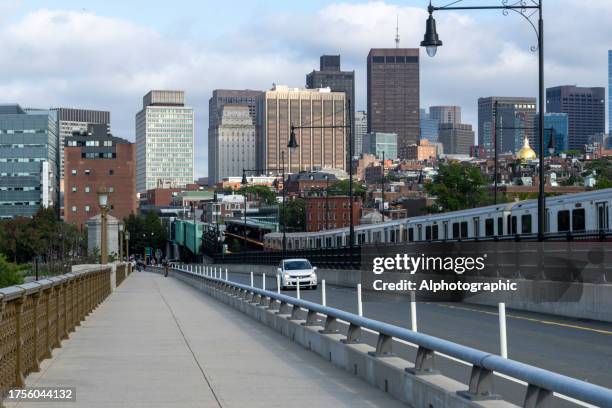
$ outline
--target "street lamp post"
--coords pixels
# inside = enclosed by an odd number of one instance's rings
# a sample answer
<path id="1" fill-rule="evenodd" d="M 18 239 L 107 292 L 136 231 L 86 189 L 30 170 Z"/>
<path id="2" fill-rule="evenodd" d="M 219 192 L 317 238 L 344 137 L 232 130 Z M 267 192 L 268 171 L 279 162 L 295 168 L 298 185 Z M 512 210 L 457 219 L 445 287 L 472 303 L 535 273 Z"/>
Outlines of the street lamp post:
<path id="1" fill-rule="evenodd" d="M 118 239 L 119 243 L 119 261 L 122 262 L 123 260 L 123 241 L 124 227 L 123 223 L 120 222 L 118 225 L 118 231 L 119 235 Z"/>
<path id="2" fill-rule="evenodd" d="M 435 11 L 462 10 L 502 10 L 504 15 L 508 15 L 510 11 L 514 12 L 523 17 L 532 27 L 536 35 L 538 43 L 537 47 L 531 47 L 532 52 L 538 50 L 539 98 L 539 147 L 540 155 L 539 160 L 540 172 L 538 206 L 538 240 L 543 242 L 545 230 L 545 213 L 544 150 L 544 114 L 545 110 L 544 89 L 544 29 L 542 0 L 533 0 L 528 4 L 523 1 L 518 1 L 508 5 L 508 0 L 502 0 L 502 6 L 452 6 L 463 0 L 458 0 L 446 6 L 440 7 L 436 7 L 432 6 L 431 1 L 428 7 L 429 16 L 426 23 L 426 31 L 421 46 L 426 47 L 427 54 L 431 57 L 435 56 L 438 47 L 442 46 L 442 42 L 439 38 L 433 13 Z M 538 18 L 537 25 L 531 20 L 537 13 Z"/>
<path id="3" fill-rule="evenodd" d="M 385 191 L 385 173 L 384 175 L 385 167 L 385 154 L 384 149 L 382 153 L 381 172 L 381 208 L 382 222 L 385 222 L 385 217 L 384 213 L 385 205 L 385 199 L 384 195 Z"/>
<path id="4" fill-rule="evenodd" d="M 124 234 L 125 244 L 126 260 L 129 261 L 129 243 L 130 235 L 129 231 L 126 230 Z"/>
<path id="5" fill-rule="evenodd" d="M 103 186 L 97 193 L 100 210 L 101 218 L 101 235 L 100 244 L 101 248 L 100 261 L 101 264 L 108 264 L 107 234 L 107 220 L 108 202 L 109 194 L 108 190 Z"/>
<path id="6" fill-rule="evenodd" d="M 328 230 L 329 228 L 329 223 L 328 225 L 329 219 L 329 175 L 327 174 L 323 177 L 326 181 L 325 203 L 326 214 L 325 215 L 325 229 Z"/>
<path id="7" fill-rule="evenodd" d="M 349 246 L 352 248 L 354 244 L 354 233 L 353 210 L 353 150 L 354 152 L 353 144 L 353 140 L 351 132 L 352 121 L 350 113 L 351 111 L 351 106 L 350 101 L 347 101 L 347 125 L 333 125 L 311 126 L 299 126 L 291 125 L 290 130 L 290 137 L 289 148 L 296 148 L 298 147 L 296 139 L 295 130 L 298 129 L 346 129 L 349 143 L 349 158 L 348 162 L 349 172 L 349 207 L 350 211 L 349 218 Z"/>

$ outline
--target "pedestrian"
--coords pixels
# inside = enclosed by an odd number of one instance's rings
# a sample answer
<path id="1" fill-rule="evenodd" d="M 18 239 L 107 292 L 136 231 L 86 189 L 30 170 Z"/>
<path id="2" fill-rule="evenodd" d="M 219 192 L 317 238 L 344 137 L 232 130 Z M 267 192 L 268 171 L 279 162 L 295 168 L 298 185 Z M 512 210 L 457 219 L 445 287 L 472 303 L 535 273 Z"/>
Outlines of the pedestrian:
<path id="1" fill-rule="evenodd" d="M 162 262 L 164 269 L 164 276 L 167 277 L 169 272 L 169 263 L 167 259 L 165 257 Z"/>

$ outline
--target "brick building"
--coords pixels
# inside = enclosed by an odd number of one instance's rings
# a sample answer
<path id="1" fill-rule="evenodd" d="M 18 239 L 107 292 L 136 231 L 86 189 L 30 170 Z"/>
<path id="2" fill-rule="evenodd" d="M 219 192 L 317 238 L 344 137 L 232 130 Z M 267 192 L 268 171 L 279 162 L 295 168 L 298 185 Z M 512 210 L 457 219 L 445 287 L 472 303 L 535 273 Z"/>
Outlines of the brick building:
<path id="1" fill-rule="evenodd" d="M 105 187 L 110 192 L 109 201 L 110 209 L 109 213 L 118 219 L 122 219 L 132 213 L 136 213 L 137 207 L 135 172 L 136 161 L 134 144 L 124 139 L 112 136 L 107 130 L 107 126 L 103 124 L 88 125 L 87 132 L 75 132 L 72 136 L 65 138 L 64 155 L 65 192 L 64 197 L 64 221 L 82 227 L 88 219 L 98 214 L 99 210 L 97 194 L 100 188 Z"/>
<path id="2" fill-rule="evenodd" d="M 331 229 L 347 227 L 350 225 L 350 202 L 348 196 L 331 196 L 327 197 L 306 197 L 306 228 L 308 232 L 315 232 L 327 229 Z M 361 215 L 362 203 L 360 199 L 356 197 L 353 206 L 353 225 L 358 225 Z"/>
<path id="3" fill-rule="evenodd" d="M 421 139 L 415 144 L 407 146 L 406 155 L 406 160 L 427 161 L 434 161 L 437 156 L 437 145 L 431 144 L 425 139 Z"/>

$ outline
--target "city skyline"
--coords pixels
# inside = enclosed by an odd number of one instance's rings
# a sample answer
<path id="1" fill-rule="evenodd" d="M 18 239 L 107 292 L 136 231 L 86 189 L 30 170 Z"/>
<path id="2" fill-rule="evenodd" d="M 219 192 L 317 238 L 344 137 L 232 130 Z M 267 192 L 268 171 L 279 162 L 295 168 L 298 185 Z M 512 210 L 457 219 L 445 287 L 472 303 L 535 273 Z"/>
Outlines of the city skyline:
<path id="1" fill-rule="evenodd" d="M 1 5 L 6 26 L 0 32 L 0 39 L 8 44 L 5 54 L 9 63 L 3 68 L 4 78 L 0 84 L 4 102 L 37 107 L 70 106 L 111 111 L 113 132 L 134 142 L 134 116 L 141 96 L 150 89 L 181 89 L 188 93 L 196 114 L 196 177 L 206 175 L 208 148 L 205 125 L 208 121 L 207 102 L 215 88 L 268 90 L 272 81 L 298 87 L 304 86 L 304 73 L 316 69 L 321 54 L 341 54 L 344 70 L 356 70 L 356 111 L 365 109 L 366 57 L 370 47 L 394 47 L 395 19 L 399 14 L 400 47 L 417 47 L 424 30 L 425 1 L 410 1 L 400 5 L 390 2 L 337 2 L 313 1 L 306 5 L 277 3 L 264 7 L 256 20 L 249 15 L 254 6 L 244 5 L 236 17 L 236 27 L 218 21 L 197 30 L 196 11 L 205 6 L 189 2 L 171 12 L 160 5 L 144 13 L 137 5 L 111 4 L 92 1 L 85 10 L 74 1 L 60 1 L 53 5 L 59 9 L 42 9 L 43 1 L 27 3 L 11 2 Z M 445 42 L 434 63 L 421 52 L 421 107 L 443 104 L 462 106 L 464 123 L 476 125 L 477 97 L 488 95 L 536 96 L 537 56 L 528 51 L 533 39 L 521 19 L 499 16 L 494 13 L 450 14 L 438 17 L 440 34 Z M 588 10 L 582 10 L 577 2 L 566 0 L 557 8 L 547 7 L 546 87 L 573 84 L 584 86 L 607 86 L 607 43 L 612 31 L 607 24 L 596 24 L 612 12 L 612 5 L 604 1 L 593 2 Z M 587 20 L 601 28 L 587 44 L 580 40 Z M 24 54 L 39 55 L 44 64 L 25 64 Z M 586 17 L 563 25 L 574 13 Z M 221 17 L 231 17 L 225 6 L 216 12 Z M 160 52 L 166 61 L 150 64 Z M 75 54 L 88 68 L 73 63 Z M 246 29 L 256 30 L 251 37 L 241 34 Z M 477 42 L 478 37 L 492 39 L 484 45 Z M 567 47 L 578 50 L 570 56 L 566 54 Z M 272 46 L 263 44 L 262 37 L 269 38 Z M 190 19 L 192 23 L 180 25 L 181 19 Z M 214 43 L 221 35 L 225 42 Z M 157 18 L 168 13 L 168 20 Z M 457 59 L 464 61 L 458 69 Z"/>

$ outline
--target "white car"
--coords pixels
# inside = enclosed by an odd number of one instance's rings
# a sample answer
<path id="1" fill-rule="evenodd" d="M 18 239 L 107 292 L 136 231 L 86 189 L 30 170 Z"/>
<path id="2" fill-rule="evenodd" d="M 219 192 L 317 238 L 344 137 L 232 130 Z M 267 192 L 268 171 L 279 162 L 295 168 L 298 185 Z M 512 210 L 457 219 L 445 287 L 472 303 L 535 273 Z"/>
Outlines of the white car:
<path id="1" fill-rule="evenodd" d="M 318 284 L 316 272 L 316 267 L 312 266 L 307 259 L 295 258 L 297 259 L 285 259 L 280 262 L 280 267 L 276 269 L 280 279 L 281 290 L 285 290 L 287 288 L 296 287 L 299 279 L 300 288 L 305 287 L 313 289 L 316 289 Z"/>

